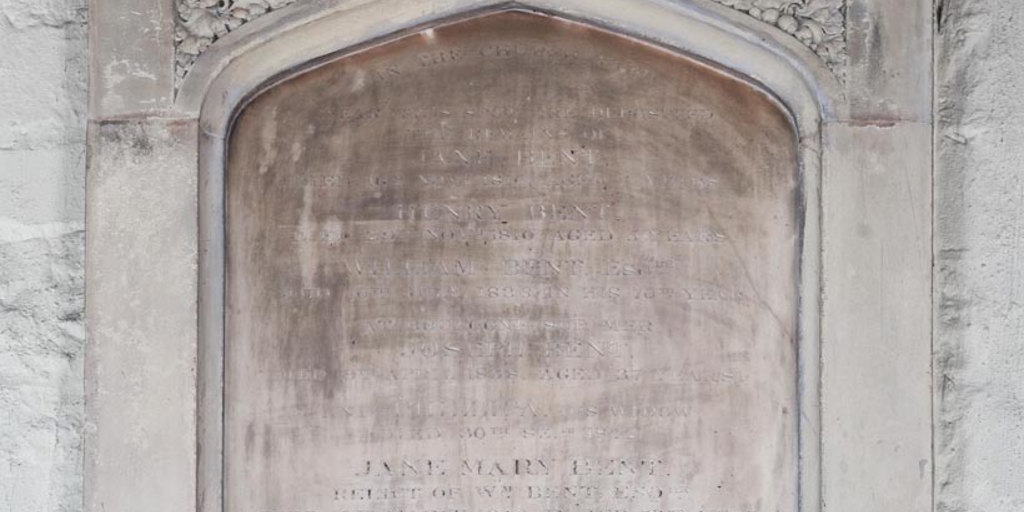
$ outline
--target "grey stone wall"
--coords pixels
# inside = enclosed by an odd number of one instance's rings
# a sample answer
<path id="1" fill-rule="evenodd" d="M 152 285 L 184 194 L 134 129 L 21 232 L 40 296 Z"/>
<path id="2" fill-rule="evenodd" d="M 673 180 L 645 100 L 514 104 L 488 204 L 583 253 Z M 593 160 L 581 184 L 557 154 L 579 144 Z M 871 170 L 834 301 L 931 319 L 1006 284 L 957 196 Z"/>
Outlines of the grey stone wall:
<path id="1" fill-rule="evenodd" d="M 85 0 L 0 0 L 0 512 L 81 511 L 82 352 L 83 348 L 83 276 L 86 74 Z"/>
<path id="2" fill-rule="evenodd" d="M 1024 2 L 991 0 L 935 0 L 938 25 L 935 188 L 936 510 L 946 512 L 1016 512 L 1024 509 L 1024 102 L 1024 65 L 1016 51 L 1024 47 Z M 0 512 L 81 511 L 81 469 L 80 438 L 82 429 L 83 272 L 86 69 L 85 0 L 0 0 Z"/>
<path id="3" fill-rule="evenodd" d="M 1024 2 L 991 0 L 942 0 L 937 6 L 937 111 L 935 194 L 936 228 L 935 297 L 936 360 L 935 377 L 936 430 L 936 510 L 943 512 L 1016 512 L 1024 509 L 1024 101 L 1024 64 L 1019 53 L 1024 47 Z"/>

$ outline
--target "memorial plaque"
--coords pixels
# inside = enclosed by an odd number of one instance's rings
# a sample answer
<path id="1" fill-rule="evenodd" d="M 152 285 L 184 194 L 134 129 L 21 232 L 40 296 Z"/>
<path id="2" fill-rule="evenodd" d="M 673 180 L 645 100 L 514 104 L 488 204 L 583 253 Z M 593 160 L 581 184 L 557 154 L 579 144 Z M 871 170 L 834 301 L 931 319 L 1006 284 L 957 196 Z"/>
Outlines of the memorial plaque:
<path id="1" fill-rule="evenodd" d="M 693 59 L 595 28 L 526 13 L 502 13 L 435 28 L 334 60 L 274 86 L 244 107 L 231 133 L 227 177 L 227 295 L 225 367 L 225 507 L 232 512 L 780 512 L 797 510 L 796 341 L 799 223 L 796 140 L 789 118 L 770 97 L 752 86 Z"/>

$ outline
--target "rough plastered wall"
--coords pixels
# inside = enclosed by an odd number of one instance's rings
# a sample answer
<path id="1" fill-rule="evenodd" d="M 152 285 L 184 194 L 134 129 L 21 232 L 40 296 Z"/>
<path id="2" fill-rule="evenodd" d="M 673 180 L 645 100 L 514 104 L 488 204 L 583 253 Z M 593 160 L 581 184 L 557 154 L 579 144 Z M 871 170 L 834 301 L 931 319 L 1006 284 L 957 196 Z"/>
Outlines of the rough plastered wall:
<path id="1" fill-rule="evenodd" d="M 1017 0 L 946 0 L 938 5 L 937 91 L 936 230 L 936 396 L 937 510 L 944 512 L 1024 512 L 1024 58 L 1024 2 Z"/>
<path id="2" fill-rule="evenodd" d="M 83 408 L 82 356 L 83 346 L 83 278 L 86 64 L 85 0 L 0 0 L 0 512 L 81 511 L 81 435 Z"/>

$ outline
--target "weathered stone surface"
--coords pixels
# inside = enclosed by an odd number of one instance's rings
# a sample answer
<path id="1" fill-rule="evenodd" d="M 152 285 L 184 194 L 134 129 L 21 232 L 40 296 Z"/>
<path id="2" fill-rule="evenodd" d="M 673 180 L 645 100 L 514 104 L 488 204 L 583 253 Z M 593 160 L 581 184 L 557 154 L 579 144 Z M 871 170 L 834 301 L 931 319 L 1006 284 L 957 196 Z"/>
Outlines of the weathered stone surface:
<path id="1" fill-rule="evenodd" d="M 174 46 L 175 12 L 173 2 L 169 0 L 105 0 L 91 2 L 91 46 L 94 53 L 90 70 L 92 91 L 90 108 L 92 119 L 115 118 L 149 113 L 154 114 L 166 111 L 173 102 L 175 77 L 174 70 Z"/>
<path id="2" fill-rule="evenodd" d="M 227 335 L 225 361 L 225 503 L 228 511 L 491 510 L 715 510 L 732 512 L 796 510 L 796 324 L 799 227 L 795 136 L 786 115 L 762 92 L 693 61 L 593 29 L 524 14 L 502 14 L 429 31 L 337 61 L 272 88 L 244 109 L 231 138 L 228 174 Z"/>
<path id="3" fill-rule="evenodd" d="M 81 0 L 0 0 L 0 169 L 0 511 L 81 511 L 82 481 L 81 432 L 83 412 L 82 352 L 84 344 L 84 232 L 83 227 L 84 205 L 86 72 L 85 2 Z"/>
<path id="4" fill-rule="evenodd" d="M 89 349 L 86 353 L 85 509 L 99 511 L 180 511 L 195 508 L 196 386 L 197 204 L 197 178 L 194 172 L 197 137 L 195 121 L 149 119 L 145 121 L 114 121 L 91 124 L 89 137 L 91 149 L 88 192 L 91 201 L 85 225 L 88 233 L 86 309 Z"/>
<path id="5" fill-rule="evenodd" d="M 1024 510 L 1024 373 L 1024 171 L 1020 164 L 1024 159 L 1024 63 L 1019 56 L 1024 43 L 1024 3 L 989 0 L 938 2 L 937 86 L 935 260 L 936 396 L 936 510 L 954 512 L 974 511 L 1011 512 Z"/>
<path id="6" fill-rule="evenodd" d="M 930 395 L 930 205 L 931 175 L 927 147 L 931 134 L 929 127 L 918 123 L 900 123 L 890 127 L 831 125 L 825 128 L 825 157 L 831 169 L 822 182 L 824 247 L 823 266 L 831 270 L 823 280 L 822 331 L 822 400 L 823 496 L 828 511 L 843 512 L 896 510 L 922 512 L 931 510 L 931 475 L 930 402 L 924 398 Z"/>
<path id="7" fill-rule="evenodd" d="M 894 122 L 904 121 L 930 123 L 932 108 L 932 45 L 930 15 L 934 2 L 930 0 L 907 0 L 895 2 L 888 0 L 850 0 L 847 9 L 847 34 L 849 53 L 847 91 L 850 107 L 850 117 L 855 123 L 888 125 Z"/>
<path id="8" fill-rule="evenodd" d="M 0 508 L 4 510 L 46 510 L 69 512 L 81 510 L 82 349 L 84 338 L 83 325 L 82 228 L 54 224 L 27 226 L 0 219 L 0 383 Z"/>

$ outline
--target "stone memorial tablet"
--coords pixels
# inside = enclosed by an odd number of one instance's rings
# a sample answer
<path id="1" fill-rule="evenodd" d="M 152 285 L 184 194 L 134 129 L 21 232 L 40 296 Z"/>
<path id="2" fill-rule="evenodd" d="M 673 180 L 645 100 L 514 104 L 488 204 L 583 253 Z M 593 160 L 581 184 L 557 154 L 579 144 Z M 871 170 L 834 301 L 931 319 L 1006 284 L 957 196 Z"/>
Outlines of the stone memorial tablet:
<path id="1" fill-rule="evenodd" d="M 505 12 L 426 30 L 319 65 L 258 95 L 241 111 L 230 137 L 227 176 L 227 292 L 225 368 L 225 511 L 238 512 L 790 512 L 797 511 L 797 298 L 799 229 L 797 143 L 789 118 L 771 98 L 752 86 L 698 61 L 620 35 L 535 14 Z"/>

